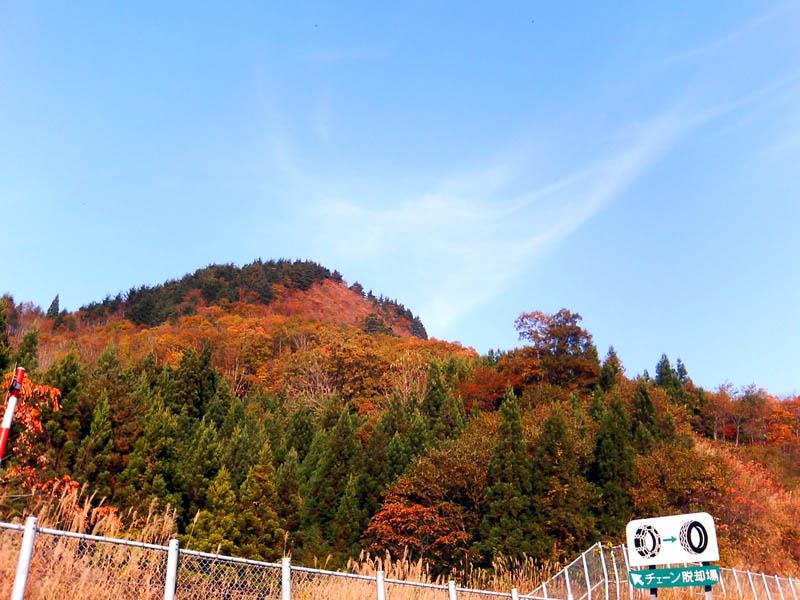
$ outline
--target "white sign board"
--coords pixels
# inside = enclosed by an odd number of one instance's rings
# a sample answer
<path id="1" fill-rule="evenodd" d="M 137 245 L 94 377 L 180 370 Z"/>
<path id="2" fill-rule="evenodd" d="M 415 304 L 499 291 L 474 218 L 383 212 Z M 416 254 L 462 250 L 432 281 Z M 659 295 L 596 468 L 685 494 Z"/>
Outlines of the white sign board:
<path id="1" fill-rule="evenodd" d="M 626 533 L 629 566 L 633 567 L 719 561 L 719 553 L 713 517 L 707 513 L 694 513 L 647 519 L 633 520 L 627 524 Z"/>

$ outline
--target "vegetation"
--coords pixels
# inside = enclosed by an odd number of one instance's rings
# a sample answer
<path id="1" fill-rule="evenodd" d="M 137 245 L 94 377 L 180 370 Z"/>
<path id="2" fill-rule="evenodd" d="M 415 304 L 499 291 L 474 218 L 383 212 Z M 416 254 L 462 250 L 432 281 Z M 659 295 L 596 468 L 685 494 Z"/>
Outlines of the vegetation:
<path id="1" fill-rule="evenodd" d="M 634 516 L 706 509 L 717 517 L 726 561 L 733 564 L 747 556 L 749 568 L 798 573 L 800 450 L 800 399 L 777 399 L 756 388 L 705 390 L 694 385 L 683 362 L 661 357 L 651 377 L 629 377 L 613 348 L 602 362 L 580 315 L 570 311 L 522 313 L 516 324 L 523 346 L 482 356 L 457 344 L 427 339 L 419 320 L 398 303 L 371 294 L 314 263 L 258 261 L 244 267 L 214 266 L 158 286 L 141 288 L 69 314 L 55 299 L 48 312 L 4 298 L 0 305 L 0 365 L 8 378 L 16 360 L 32 372 L 15 420 L 12 456 L 3 463 L 0 518 L 14 518 L 52 496 L 84 486 L 94 491 L 84 510 L 109 510 L 118 515 L 168 514 L 186 547 L 272 560 L 288 550 L 298 562 L 343 565 L 367 552 L 427 562 L 432 578 L 454 573 L 489 573 L 503 563 L 543 565 L 566 559 L 600 539 L 620 541 L 624 523 Z M 768 528 L 775 550 L 760 553 L 757 532 Z"/>

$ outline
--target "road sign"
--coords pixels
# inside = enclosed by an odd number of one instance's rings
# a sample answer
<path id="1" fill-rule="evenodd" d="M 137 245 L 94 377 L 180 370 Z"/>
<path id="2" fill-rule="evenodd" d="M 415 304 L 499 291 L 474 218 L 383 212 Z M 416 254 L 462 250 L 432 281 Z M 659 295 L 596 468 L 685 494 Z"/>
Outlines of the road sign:
<path id="1" fill-rule="evenodd" d="M 712 566 L 690 567 L 629 571 L 629 579 L 634 588 L 641 589 L 650 589 L 676 587 L 711 586 L 718 583 L 720 579 L 720 571 L 718 567 Z"/>
<path id="2" fill-rule="evenodd" d="M 688 563 L 711 562 L 720 560 L 713 518 L 707 513 L 693 513 L 658 518 L 634 520 L 628 523 L 626 531 L 629 566 L 633 567 Z"/>

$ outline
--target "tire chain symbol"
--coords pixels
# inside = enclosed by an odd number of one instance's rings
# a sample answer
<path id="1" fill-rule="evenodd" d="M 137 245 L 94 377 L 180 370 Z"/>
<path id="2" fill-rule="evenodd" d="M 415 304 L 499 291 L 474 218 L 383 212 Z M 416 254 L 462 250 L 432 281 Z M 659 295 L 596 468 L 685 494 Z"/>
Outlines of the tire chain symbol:
<path id="1" fill-rule="evenodd" d="M 660 536 L 658 532 L 652 525 L 644 524 L 637 529 L 634 538 L 634 544 L 636 552 L 644 558 L 654 558 L 660 552 L 662 544 Z"/>
<path id="2" fill-rule="evenodd" d="M 679 536 L 681 546 L 689 553 L 695 555 L 700 554 L 707 549 L 709 537 L 706 528 L 698 521 L 688 521 L 681 527 Z"/>

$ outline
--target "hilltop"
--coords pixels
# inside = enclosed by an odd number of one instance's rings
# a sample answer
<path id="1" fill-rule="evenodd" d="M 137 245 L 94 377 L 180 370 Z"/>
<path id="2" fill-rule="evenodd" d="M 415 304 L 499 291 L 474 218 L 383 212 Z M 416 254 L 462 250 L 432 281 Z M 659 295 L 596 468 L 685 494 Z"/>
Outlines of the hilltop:
<path id="1" fill-rule="evenodd" d="M 71 312 L 60 310 L 56 299 L 47 311 L 6 297 L 0 305 L 0 368 L 6 372 L 15 361 L 27 366 L 37 387 L 30 387 L 15 426 L 13 458 L 3 466 L 2 518 L 20 513 L 36 496 L 85 486 L 101 504 L 133 528 L 151 508 L 172 513 L 185 546 L 273 560 L 287 548 L 302 561 L 324 556 L 339 564 L 363 550 L 430 561 L 432 573 L 489 568 L 498 557 L 539 561 L 563 561 L 599 539 L 619 540 L 630 517 L 706 509 L 717 517 L 725 563 L 798 574 L 800 447 L 800 399 L 778 399 L 757 388 L 705 390 L 694 385 L 685 364 L 661 356 L 652 376 L 629 376 L 612 347 L 602 360 L 579 315 L 570 311 L 522 313 L 515 323 L 522 346 L 481 356 L 457 343 L 427 338 L 422 322 L 405 306 L 344 282 L 340 274 L 310 261 L 258 261 L 242 267 L 216 264 L 156 286 L 141 286 Z M 61 411 L 53 408 L 54 389 L 61 390 Z M 770 552 L 762 552 L 764 535 L 774 541 Z"/>

